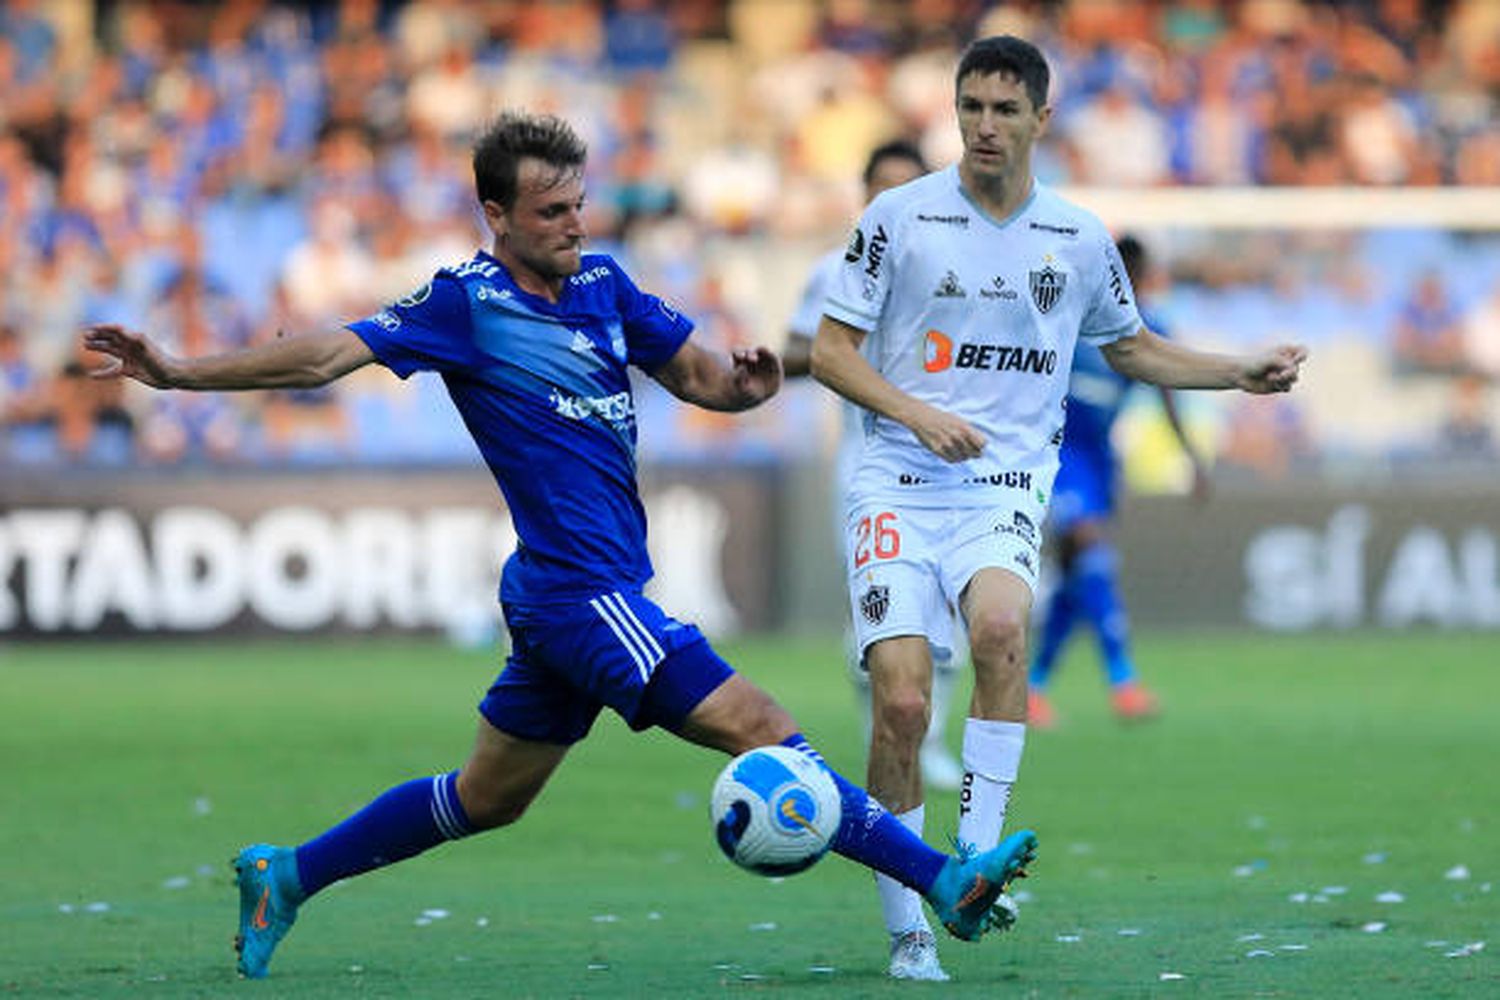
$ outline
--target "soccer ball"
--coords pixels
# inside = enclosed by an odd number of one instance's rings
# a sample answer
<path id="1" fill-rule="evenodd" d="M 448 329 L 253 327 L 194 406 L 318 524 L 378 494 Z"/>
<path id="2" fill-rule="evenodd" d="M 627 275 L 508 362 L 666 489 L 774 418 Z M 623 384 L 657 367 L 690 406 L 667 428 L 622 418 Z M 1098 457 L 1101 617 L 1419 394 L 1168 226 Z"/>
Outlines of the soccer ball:
<path id="1" fill-rule="evenodd" d="M 732 759 L 716 779 L 711 796 L 711 813 L 719 846 L 726 856 L 739 866 L 764 875 L 789 875 L 807 869 L 826 853 L 841 820 L 841 795 L 826 769 L 806 755 L 786 746 L 767 746 L 748 751 Z"/>

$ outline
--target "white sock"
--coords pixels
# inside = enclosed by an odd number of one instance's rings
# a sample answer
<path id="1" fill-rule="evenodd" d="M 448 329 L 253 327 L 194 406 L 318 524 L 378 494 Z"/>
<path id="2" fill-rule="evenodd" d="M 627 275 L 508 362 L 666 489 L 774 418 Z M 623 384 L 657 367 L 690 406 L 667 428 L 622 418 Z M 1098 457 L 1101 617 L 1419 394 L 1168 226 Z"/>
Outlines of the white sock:
<path id="1" fill-rule="evenodd" d="M 965 725 L 962 755 L 964 774 L 960 795 L 958 838 L 983 852 L 992 849 L 998 844 L 1013 785 L 1016 780 L 1025 740 L 1025 723 L 967 718 Z"/>
<path id="2" fill-rule="evenodd" d="M 914 929 L 930 930 L 920 896 L 913 890 L 886 875 L 875 873 L 875 880 L 887 931 L 894 935 Z M 895 816 L 903 825 L 918 836 L 922 836 L 925 817 L 925 805 L 919 805 L 913 809 Z"/>

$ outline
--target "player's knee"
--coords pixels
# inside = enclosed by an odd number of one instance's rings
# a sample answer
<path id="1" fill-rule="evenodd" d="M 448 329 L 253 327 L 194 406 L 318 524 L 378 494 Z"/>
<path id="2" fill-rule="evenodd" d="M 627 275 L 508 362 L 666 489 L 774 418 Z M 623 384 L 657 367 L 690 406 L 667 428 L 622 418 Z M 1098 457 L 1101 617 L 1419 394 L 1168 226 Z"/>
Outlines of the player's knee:
<path id="1" fill-rule="evenodd" d="M 531 803 L 532 799 L 509 796 L 480 801 L 473 806 L 465 805 L 471 826 L 478 830 L 490 830 L 509 825 L 520 819 Z"/>
<path id="2" fill-rule="evenodd" d="M 1020 663 L 1024 660 L 1026 636 L 1026 621 L 1020 610 L 1013 608 L 998 608 L 984 610 L 971 615 L 969 622 L 969 636 L 972 656 L 977 662 L 981 660 L 994 664 Z"/>
<path id="3" fill-rule="evenodd" d="M 901 743 L 918 744 L 926 733 L 929 711 L 927 699 L 919 687 L 912 685 L 891 689 L 882 690 L 873 705 L 873 718 L 876 726 L 886 738 Z"/>

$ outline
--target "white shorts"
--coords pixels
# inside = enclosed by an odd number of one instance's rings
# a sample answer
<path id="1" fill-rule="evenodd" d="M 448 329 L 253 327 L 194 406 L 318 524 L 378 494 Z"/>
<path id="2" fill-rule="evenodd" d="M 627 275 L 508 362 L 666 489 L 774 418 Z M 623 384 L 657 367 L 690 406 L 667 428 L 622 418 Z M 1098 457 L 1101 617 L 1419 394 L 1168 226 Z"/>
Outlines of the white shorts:
<path id="1" fill-rule="evenodd" d="M 847 520 L 845 548 L 856 644 L 862 658 L 872 642 L 900 636 L 926 636 L 938 658 L 951 650 L 953 642 L 953 612 L 969 582 L 981 569 L 1000 568 L 1017 575 L 1036 593 L 1044 512 L 1039 505 L 1013 505 L 967 509 L 903 508 L 888 504 L 866 502 L 855 507 Z"/>

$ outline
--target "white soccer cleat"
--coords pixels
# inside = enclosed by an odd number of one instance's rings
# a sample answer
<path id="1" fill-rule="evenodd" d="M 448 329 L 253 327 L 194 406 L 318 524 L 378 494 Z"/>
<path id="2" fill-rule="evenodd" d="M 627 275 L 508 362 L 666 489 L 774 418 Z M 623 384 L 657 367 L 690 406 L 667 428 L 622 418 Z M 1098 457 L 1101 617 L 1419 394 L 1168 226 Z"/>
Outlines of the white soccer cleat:
<path id="1" fill-rule="evenodd" d="M 915 929 L 891 935 L 891 955 L 888 973 L 892 979 L 944 982 L 950 978 L 940 965 L 934 935 L 927 929 Z"/>

